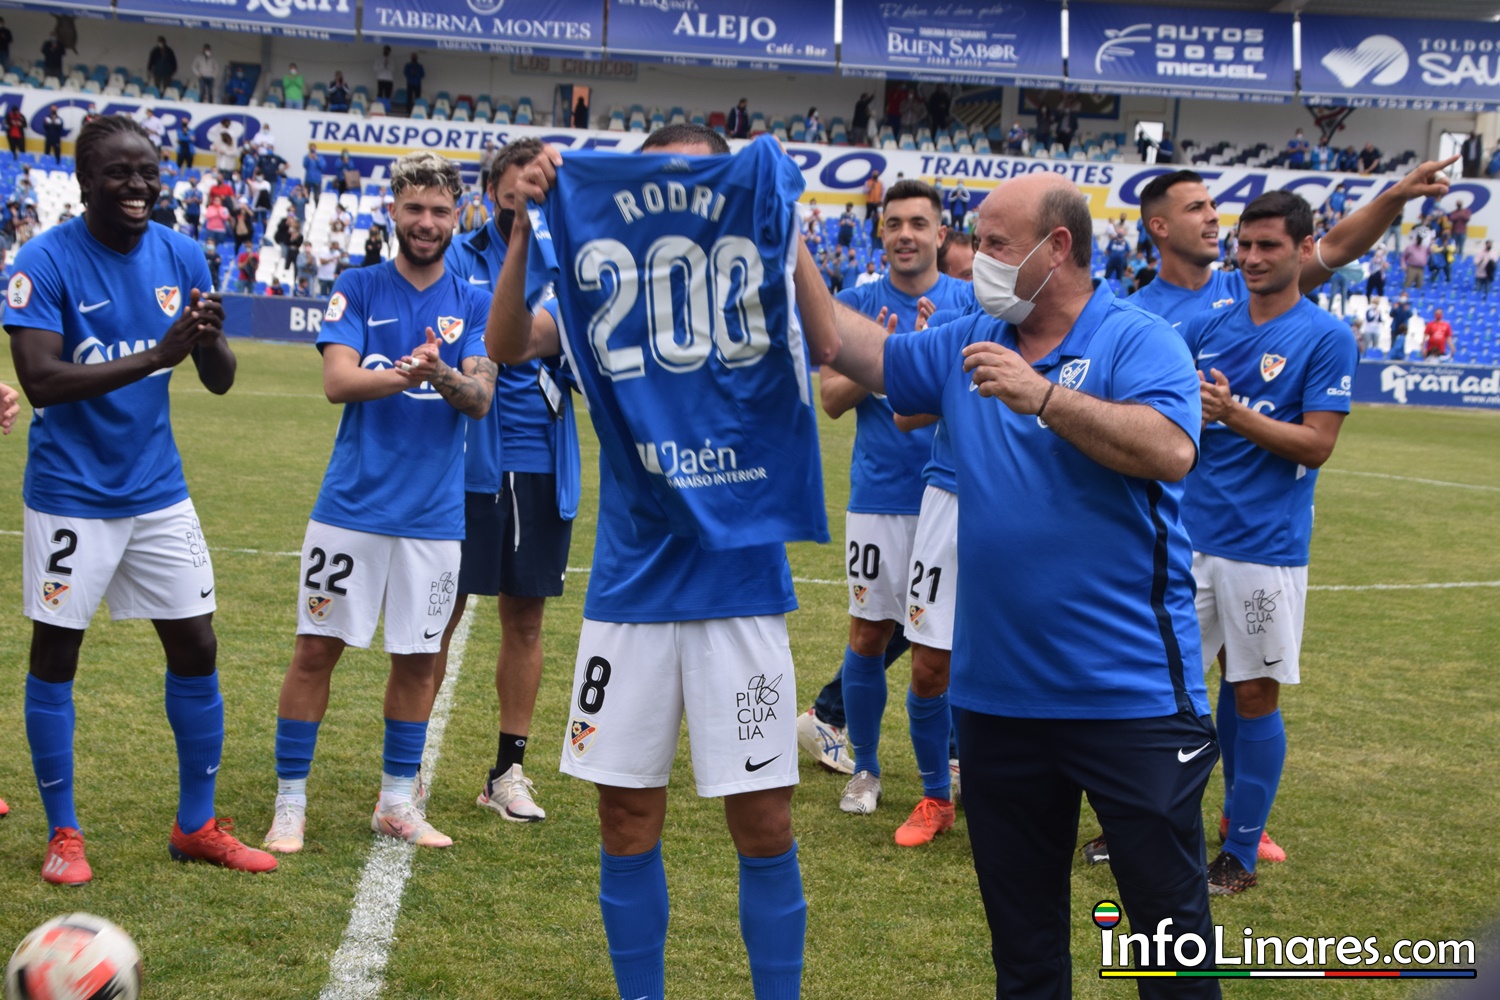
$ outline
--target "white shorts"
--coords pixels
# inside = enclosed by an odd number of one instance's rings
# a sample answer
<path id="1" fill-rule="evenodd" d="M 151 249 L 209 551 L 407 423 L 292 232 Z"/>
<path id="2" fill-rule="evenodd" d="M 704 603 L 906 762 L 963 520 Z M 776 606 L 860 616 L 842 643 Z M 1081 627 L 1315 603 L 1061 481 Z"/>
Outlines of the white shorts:
<path id="1" fill-rule="evenodd" d="M 107 601 L 112 619 L 179 620 L 216 611 L 215 587 L 211 559 L 191 500 L 184 500 L 167 508 L 133 517 L 97 519 L 43 513 L 27 507 L 24 512 L 23 559 L 24 614 L 31 619 L 65 628 L 85 630 L 102 600 Z"/>
<path id="2" fill-rule="evenodd" d="M 951 651 L 955 616 L 957 561 L 958 501 L 955 494 L 929 484 L 924 491 L 909 570 L 905 630 L 909 641 L 931 648 Z"/>
<path id="3" fill-rule="evenodd" d="M 461 543 L 457 540 L 414 539 L 360 532 L 310 520 L 305 536 L 301 559 L 297 633 L 336 637 L 355 647 L 368 648 L 384 609 L 384 651 L 395 654 L 435 653 L 440 650 L 442 636 L 452 610 L 457 587 Z"/>
<path id="4" fill-rule="evenodd" d="M 1202 638 L 1204 667 L 1210 666 L 1222 645 L 1226 654 L 1225 678 L 1231 682 L 1268 678 L 1286 684 L 1300 683 L 1300 651 L 1306 604 L 1307 566 L 1289 567 L 1247 563 L 1195 552 L 1192 569 L 1197 586 L 1196 605 Z"/>
<path id="5" fill-rule="evenodd" d="M 581 779 L 615 787 L 649 788 L 667 786 L 685 711 L 687 717 L 695 783 L 700 797 L 715 797 L 797 784 L 796 684 L 784 615 L 767 615 L 669 623 L 611 623 L 584 619 L 580 636 L 569 721 L 562 752 L 561 771 Z"/>
<path id="6" fill-rule="evenodd" d="M 910 565 L 918 515 L 873 514 L 846 512 L 846 568 L 849 592 L 849 615 L 864 620 L 905 622 L 907 613 L 908 576 L 904 573 Z"/>

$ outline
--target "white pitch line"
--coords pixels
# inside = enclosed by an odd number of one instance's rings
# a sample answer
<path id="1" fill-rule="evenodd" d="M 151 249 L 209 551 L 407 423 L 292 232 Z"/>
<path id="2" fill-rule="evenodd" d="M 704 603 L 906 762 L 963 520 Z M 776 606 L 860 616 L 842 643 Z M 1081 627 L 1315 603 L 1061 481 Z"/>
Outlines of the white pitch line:
<path id="1" fill-rule="evenodd" d="M 1464 581 L 1460 582 L 1448 582 L 1413 584 L 1330 585 L 1312 585 L 1307 589 L 1318 591 L 1386 591 L 1409 590 L 1427 590 L 1465 588 L 1489 588 L 1500 587 L 1500 581 Z"/>
<path id="2" fill-rule="evenodd" d="M 1331 473 L 1409 482 L 1430 485 L 1493 492 L 1500 492 L 1500 487 L 1485 485 L 1470 484 L 1390 474 L 1340 469 L 1324 469 L 1323 471 Z"/>
<path id="3" fill-rule="evenodd" d="M 380 994 L 404 887 L 411 874 L 412 857 L 417 847 L 376 833 L 351 908 L 351 917 L 339 947 L 331 960 L 329 981 L 320 993 L 320 1000 L 375 1000 Z M 451 638 L 447 673 L 432 708 L 421 766 L 427 787 L 432 786 L 473 614 L 468 608 Z"/>

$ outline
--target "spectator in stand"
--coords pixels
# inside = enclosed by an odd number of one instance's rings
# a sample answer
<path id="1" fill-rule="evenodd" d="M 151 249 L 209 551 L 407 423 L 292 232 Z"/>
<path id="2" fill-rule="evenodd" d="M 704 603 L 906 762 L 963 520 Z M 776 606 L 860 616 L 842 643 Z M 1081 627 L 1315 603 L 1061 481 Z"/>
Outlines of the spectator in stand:
<path id="1" fill-rule="evenodd" d="M 316 254 L 317 266 L 318 292 L 319 297 L 326 298 L 331 294 L 332 288 L 338 272 L 338 267 L 342 255 L 339 245 L 331 244 Z"/>
<path id="2" fill-rule="evenodd" d="M 296 279 L 296 283 L 292 293 L 294 297 L 307 298 L 312 297 L 313 292 L 310 282 L 310 277 L 299 275 Z"/>
<path id="3" fill-rule="evenodd" d="M 1344 185 L 1341 181 L 1329 195 L 1325 203 L 1328 219 L 1330 226 L 1343 217 L 1347 208 L 1347 194 Z"/>
<path id="4" fill-rule="evenodd" d="M 843 289 L 845 258 L 843 253 L 836 250 L 825 255 L 820 254 L 824 259 L 820 261 L 830 289 L 835 296 Z"/>
<path id="5" fill-rule="evenodd" d="M 1382 155 L 1373 143 L 1367 142 L 1362 151 L 1358 154 L 1359 174 L 1366 175 L 1378 172 Z"/>
<path id="6" fill-rule="evenodd" d="M 186 171 L 193 166 L 196 155 L 196 148 L 193 130 L 185 119 L 179 117 L 177 126 L 176 157 L 177 166 L 180 171 Z"/>
<path id="7" fill-rule="evenodd" d="M 390 216 L 390 211 L 394 203 L 394 196 L 387 194 L 370 210 L 370 231 L 376 233 L 384 243 L 389 239 L 391 229 Z"/>
<path id="8" fill-rule="evenodd" d="M 872 236 L 878 233 L 879 220 L 884 197 L 884 191 L 879 170 L 872 170 L 870 175 L 865 184 L 866 205 L 865 212 L 865 220 L 869 221 L 873 219 Z"/>
<path id="9" fill-rule="evenodd" d="M 386 45 L 375 59 L 373 65 L 377 86 L 377 99 L 389 101 L 393 97 L 394 68 L 391 46 Z"/>
<path id="10" fill-rule="evenodd" d="M 302 160 L 303 174 L 303 183 L 306 189 L 306 196 L 316 208 L 323 185 L 323 176 L 322 161 L 315 144 L 310 142 L 308 146 L 308 151 Z"/>
<path id="11" fill-rule="evenodd" d="M 248 205 L 242 203 L 237 205 L 231 215 L 229 224 L 234 245 L 234 253 L 238 258 L 244 245 L 253 241 L 255 224 L 253 212 Z"/>
<path id="12" fill-rule="evenodd" d="M 1337 151 L 1330 146 L 1327 136 L 1323 136 L 1312 152 L 1312 168 L 1317 171 L 1326 172 L 1332 171 L 1337 165 Z"/>
<path id="13" fill-rule="evenodd" d="M 1455 209 L 1448 213 L 1455 254 L 1461 258 L 1463 254 L 1467 235 L 1467 226 L 1472 217 L 1472 213 L 1465 202 L 1460 201 Z"/>
<path id="14" fill-rule="evenodd" d="M 242 173 L 236 170 L 231 177 L 232 198 L 231 215 L 237 209 L 242 206 L 249 208 L 251 204 L 249 186 Z"/>
<path id="15" fill-rule="evenodd" d="M 177 216 L 171 192 L 164 187 L 150 214 L 151 221 L 175 230 L 177 226 Z"/>
<path id="16" fill-rule="evenodd" d="M 905 87 L 901 84 L 888 81 L 885 105 L 885 124 L 895 133 L 899 135 L 902 124 L 902 115 L 907 103 L 908 93 Z"/>
<path id="17" fill-rule="evenodd" d="M 60 80 L 63 78 L 63 61 L 65 54 L 65 47 L 59 37 L 57 29 L 55 28 L 48 34 L 41 47 L 44 64 L 44 77 L 54 77 Z"/>
<path id="18" fill-rule="evenodd" d="M 335 71 L 334 77 L 328 86 L 326 91 L 328 108 L 329 112 L 348 112 L 352 96 L 351 88 L 345 80 L 342 71 Z"/>
<path id="19" fill-rule="evenodd" d="M 1357 312 L 1353 312 L 1345 317 L 1352 334 L 1358 356 L 1362 358 L 1364 353 L 1364 340 L 1362 334 L 1363 322 L 1363 316 Z"/>
<path id="20" fill-rule="evenodd" d="M 224 91 L 224 96 L 228 104 L 239 106 L 244 106 L 248 104 L 252 90 L 252 83 L 245 75 L 243 66 L 236 66 L 232 74 L 225 84 Z"/>
<path id="21" fill-rule="evenodd" d="M 236 282 L 234 290 L 241 294 L 249 294 L 253 292 L 260 261 L 253 248 L 248 247 L 238 253 L 236 260 Z"/>
<path id="22" fill-rule="evenodd" d="M 1402 254 L 1402 263 L 1405 270 L 1403 289 L 1410 287 L 1414 284 L 1419 289 L 1423 286 L 1424 274 L 1430 258 L 1430 249 L 1424 245 L 1422 236 L 1416 235 Z"/>
<path id="23" fill-rule="evenodd" d="M 1388 259 L 1387 251 L 1383 245 L 1378 245 L 1375 250 L 1368 268 L 1365 290 L 1366 297 L 1373 299 L 1378 296 L 1384 296 Z"/>
<path id="24" fill-rule="evenodd" d="M 184 221 L 196 241 L 199 237 L 203 206 L 203 195 L 196 185 L 190 185 L 182 201 Z"/>
<path id="25" fill-rule="evenodd" d="M 946 131 L 949 123 L 952 99 L 945 86 L 939 83 L 934 91 L 928 98 L 926 104 L 931 126 L 933 132 Z"/>
<path id="26" fill-rule="evenodd" d="M 858 225 L 858 221 L 855 216 L 852 202 L 846 204 L 845 212 L 839 217 L 838 226 L 837 240 L 842 252 L 846 252 L 852 245 Z"/>
<path id="27" fill-rule="evenodd" d="M 1006 137 L 1006 148 L 1008 153 L 1015 156 L 1023 155 L 1026 151 L 1026 146 L 1028 134 L 1017 118 L 1013 123 Z"/>
<path id="28" fill-rule="evenodd" d="M 365 267 L 373 266 L 381 263 L 383 259 L 384 242 L 380 234 L 373 229 L 368 231 L 364 249 L 364 256 L 360 266 Z"/>
<path id="29" fill-rule="evenodd" d="M 216 168 L 225 176 L 239 168 L 240 160 L 238 146 L 228 128 L 222 128 L 211 142 L 211 151 L 215 157 Z"/>
<path id="30" fill-rule="evenodd" d="M 1358 153 L 1353 146 L 1349 146 L 1338 152 L 1336 165 L 1335 169 L 1340 172 L 1353 173 L 1359 171 L 1359 158 Z"/>
<path id="31" fill-rule="evenodd" d="M 271 184 L 261 172 L 257 171 L 249 183 L 251 203 L 253 207 L 257 226 L 264 227 L 267 222 L 273 205 Z"/>
<path id="32" fill-rule="evenodd" d="M 359 175 L 348 149 L 342 149 L 340 155 L 335 174 L 335 190 L 340 199 L 353 186 L 358 194 L 357 183 L 351 183 Z"/>
<path id="33" fill-rule="evenodd" d="M 1435 285 L 1440 271 L 1444 279 L 1451 284 L 1451 263 L 1453 255 L 1453 245 L 1446 232 L 1440 232 L 1431 247 L 1427 268 Z"/>
<path id="34" fill-rule="evenodd" d="M 749 128 L 748 101 L 743 96 L 728 113 L 726 120 L 726 132 L 729 138 L 747 138 L 749 134 Z"/>
<path id="35" fill-rule="evenodd" d="M 959 177 L 951 197 L 952 227 L 959 231 L 966 231 L 966 224 L 971 197 L 965 186 L 963 179 Z"/>
<path id="36" fill-rule="evenodd" d="M 479 163 L 479 179 L 478 190 L 482 192 L 488 190 L 488 182 L 492 166 L 498 154 L 499 150 L 492 139 L 486 138 L 484 142 Z"/>
<path id="37" fill-rule="evenodd" d="M 1065 95 L 1057 113 L 1055 128 L 1056 141 L 1061 144 L 1066 152 L 1071 152 L 1071 144 L 1078 129 L 1078 100 L 1070 95 Z"/>
<path id="38" fill-rule="evenodd" d="M 166 133 L 170 123 L 167 117 L 153 108 L 143 108 L 140 123 L 159 152 L 166 145 Z"/>
<path id="39" fill-rule="evenodd" d="M 341 246 L 349 239 L 348 228 L 343 215 L 340 211 L 329 221 L 329 237 L 330 243 Z"/>
<path id="40" fill-rule="evenodd" d="M 211 243 L 215 240 L 222 242 L 228 239 L 229 212 L 223 204 L 222 198 L 217 195 L 211 195 L 207 205 L 202 208 L 203 225 Z"/>
<path id="41" fill-rule="evenodd" d="M 1171 131 L 1164 131 L 1162 139 L 1156 143 L 1157 151 L 1157 163 L 1174 164 L 1176 155 L 1175 146 Z"/>
<path id="42" fill-rule="evenodd" d="M 1498 143 L 1492 152 L 1485 168 L 1485 176 L 1490 179 L 1500 179 L 1500 143 Z"/>
<path id="43" fill-rule="evenodd" d="M 288 195 L 289 205 L 289 213 L 300 221 L 305 224 L 307 220 L 306 208 L 309 200 L 306 187 L 302 184 L 295 184 Z"/>
<path id="44" fill-rule="evenodd" d="M 304 281 L 309 284 L 309 296 L 313 295 L 317 288 L 315 284 L 319 268 L 319 264 L 315 250 L 310 240 L 305 240 L 297 261 L 296 272 L 299 285 Z"/>
<path id="45" fill-rule="evenodd" d="M 304 241 L 301 223 L 294 215 L 287 214 L 277 226 L 274 242 L 282 248 L 282 258 L 285 265 L 294 267 Z"/>
<path id="46" fill-rule="evenodd" d="M 1439 308 L 1435 310 L 1434 319 L 1426 323 L 1424 331 L 1424 360 L 1441 360 L 1451 352 L 1450 344 L 1453 330 L 1450 324 L 1444 320 L 1443 310 Z"/>
<path id="47" fill-rule="evenodd" d="M 1362 328 L 1362 355 L 1378 346 L 1381 318 L 1379 302 L 1372 297 L 1368 303 L 1365 313 Z"/>
<path id="48" fill-rule="evenodd" d="M 25 151 L 26 118 L 17 104 L 12 103 L 5 117 L 5 128 L 10 151 L 14 160 L 18 159 L 20 154 Z"/>
<path id="49" fill-rule="evenodd" d="M 1117 229 L 1114 235 L 1108 239 L 1105 249 L 1106 261 L 1104 275 L 1105 280 L 1113 279 L 1120 280 L 1124 278 L 1129 248 L 1129 243 L 1122 231 Z"/>
<path id="50" fill-rule="evenodd" d="M 217 293 L 220 289 L 220 285 L 222 266 L 222 258 L 213 239 L 209 239 L 204 246 L 204 256 L 211 278 L 212 290 Z"/>
<path id="51" fill-rule="evenodd" d="M 416 100 L 421 97 L 422 83 L 426 73 L 425 68 L 420 62 L 418 53 L 413 52 L 410 59 L 403 69 L 407 87 L 407 111 L 409 115 Z"/>
<path id="52" fill-rule="evenodd" d="M 467 202 L 460 212 L 460 232 L 465 233 L 471 233 L 483 227 L 489 221 L 489 214 L 485 206 L 483 196 L 476 191 L 468 197 Z"/>
<path id="53" fill-rule="evenodd" d="M 284 106 L 289 109 L 301 109 L 305 107 L 306 89 L 306 80 L 294 62 L 289 64 L 288 72 L 282 77 L 281 83 L 284 101 Z"/>
<path id="54" fill-rule="evenodd" d="M 821 143 L 825 141 L 821 120 L 815 107 L 810 107 L 804 122 L 805 132 L 805 141 L 811 143 Z"/>
<path id="55" fill-rule="evenodd" d="M 875 282 L 880 281 L 883 277 L 877 270 L 877 264 L 873 259 L 867 262 L 865 273 L 861 274 L 856 281 L 856 287 L 858 287 Z"/>
<path id="56" fill-rule="evenodd" d="M 285 296 L 287 293 L 283 286 L 277 281 L 273 281 L 267 284 L 265 294 L 268 296 Z"/>
<path id="57" fill-rule="evenodd" d="M 575 102 L 572 113 L 572 128 L 580 130 L 585 130 L 589 128 L 589 104 L 581 94 Z"/>
<path id="58" fill-rule="evenodd" d="M 858 145 L 864 145 L 868 143 L 870 137 L 871 117 L 870 107 L 875 95 L 871 93 L 862 93 L 855 106 L 850 125 L 850 134 L 854 143 Z M 1496 153 L 1500 153 L 1499 147 Z"/>
<path id="59" fill-rule="evenodd" d="M 1466 138 L 1461 147 L 1462 165 L 1462 177 L 1478 179 L 1482 176 L 1483 168 L 1484 150 L 1482 136 L 1476 132 Z"/>
<path id="60" fill-rule="evenodd" d="M 1405 343 L 1409 325 L 1413 314 L 1407 294 L 1404 290 L 1390 312 L 1391 328 L 1391 337 L 1389 358 L 1393 360 L 1403 360 L 1406 355 Z"/>
<path id="61" fill-rule="evenodd" d="M 232 186 L 225 178 L 222 172 L 215 170 L 210 180 L 209 197 L 218 197 L 226 210 L 232 209 L 234 199 Z"/>
<path id="62" fill-rule="evenodd" d="M 61 144 L 64 128 L 64 124 L 55 106 L 52 106 L 43 122 L 44 149 L 43 156 L 52 155 L 56 164 L 60 165 L 61 155 Z"/>
<path id="63" fill-rule="evenodd" d="M 1308 154 L 1311 146 L 1305 136 L 1303 129 L 1298 128 L 1286 147 L 1287 165 L 1293 169 L 1303 169 L 1307 166 Z"/>
<path id="64" fill-rule="evenodd" d="M 215 86 L 221 71 L 220 62 L 213 56 L 210 44 L 205 44 L 200 55 L 194 59 L 191 69 L 198 82 L 200 103 L 214 103 Z"/>
<path id="65" fill-rule="evenodd" d="M 1035 111 L 1036 121 L 1033 149 L 1048 150 L 1053 142 L 1056 119 L 1056 115 L 1050 106 L 1044 102 L 1038 104 Z"/>
<path id="66" fill-rule="evenodd" d="M 1487 300 L 1490 287 L 1494 279 L 1497 267 L 1497 257 L 1492 240 L 1486 240 L 1483 248 L 1475 258 L 1475 269 L 1476 289 L 1482 292 Z"/>
<path id="67" fill-rule="evenodd" d="M 0 65 L 9 65 L 10 47 L 14 39 L 13 34 L 5 24 L 4 18 L 0 16 Z"/>
<path id="68" fill-rule="evenodd" d="M 174 51 L 167 43 L 163 36 L 159 36 L 156 41 L 156 46 L 149 52 L 147 65 L 148 75 L 159 91 L 164 92 L 171 84 L 178 67 L 177 59 Z"/>

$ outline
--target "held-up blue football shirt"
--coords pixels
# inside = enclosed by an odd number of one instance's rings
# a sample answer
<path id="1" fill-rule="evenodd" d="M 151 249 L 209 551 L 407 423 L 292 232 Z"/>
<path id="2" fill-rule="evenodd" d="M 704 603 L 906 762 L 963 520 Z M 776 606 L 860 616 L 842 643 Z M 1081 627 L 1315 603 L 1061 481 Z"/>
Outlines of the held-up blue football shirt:
<path id="1" fill-rule="evenodd" d="M 552 194 L 539 210 L 534 205 L 528 300 L 533 305 L 550 284 L 558 287 L 560 337 L 589 404 L 598 437 L 643 537 L 666 532 L 697 539 L 704 548 L 720 550 L 791 540 L 829 540 L 806 350 L 795 311 L 792 278 L 798 247 L 794 204 L 803 184 L 796 166 L 769 137 L 732 156 L 641 155 L 583 152 L 566 154 Z"/>
<path id="2" fill-rule="evenodd" d="M 1191 550 L 1178 513 L 1183 485 L 1125 476 L 1097 464 L 1033 416 L 1014 413 L 1002 401 L 971 392 L 972 378 L 962 370 L 962 349 L 969 343 L 991 341 L 1015 349 L 1015 328 L 980 313 L 928 331 L 887 339 L 884 369 L 888 398 L 900 412 L 940 413 L 952 437 L 959 501 L 959 578 L 950 695 L 955 706 L 1007 717 L 1128 719 L 1208 712 L 1191 573 Z M 1157 410 L 1196 442 L 1202 417 L 1198 381 L 1180 337 L 1158 318 L 1118 300 L 1101 284 L 1060 346 L 1032 366 L 1048 379 L 1108 400 L 1139 403 Z"/>

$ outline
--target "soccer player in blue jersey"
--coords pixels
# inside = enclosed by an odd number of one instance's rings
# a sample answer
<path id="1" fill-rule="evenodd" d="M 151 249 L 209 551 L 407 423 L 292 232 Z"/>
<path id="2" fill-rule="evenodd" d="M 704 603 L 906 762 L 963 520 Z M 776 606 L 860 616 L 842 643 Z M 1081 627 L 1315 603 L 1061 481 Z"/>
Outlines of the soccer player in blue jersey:
<path id="1" fill-rule="evenodd" d="M 545 811 L 534 801 L 532 780 L 522 771 L 543 664 L 541 629 L 546 598 L 562 594 L 579 482 L 579 452 L 570 393 L 551 369 L 535 361 L 500 370 L 491 411 L 483 420 L 467 422 L 465 458 L 465 534 L 456 600 L 438 659 L 438 684 L 445 672 L 448 646 L 470 594 L 496 597 L 502 634 L 494 678 L 501 711 L 497 756 L 476 802 L 513 822 L 535 822 L 545 819 Z M 522 168 L 542 151 L 540 141 L 528 138 L 511 141 L 497 157 L 487 177 L 496 215 L 483 227 L 453 241 L 444 264 L 479 290 L 490 292 L 505 258 L 512 222 L 519 207 L 514 190 Z"/>
<path id="2" fill-rule="evenodd" d="M 848 741 L 854 753 L 853 773 L 840 798 L 842 811 L 865 815 L 875 810 L 881 796 L 879 750 L 881 722 L 886 701 L 885 652 L 898 624 L 926 611 L 910 611 L 909 590 L 919 587 L 905 572 L 912 564 L 912 551 L 924 495 L 922 472 L 932 455 L 933 429 L 923 426 L 898 427 L 892 404 L 832 370 L 821 374 L 821 398 L 825 411 L 835 419 L 854 408 L 857 418 L 846 531 L 850 626 L 842 670 Z M 974 302 L 970 286 L 937 270 L 937 251 L 945 237 L 940 196 L 929 184 L 905 179 L 890 187 L 883 206 L 882 242 L 891 269 L 885 280 L 841 292 L 837 301 L 885 324 L 892 334 L 908 333 L 934 309 L 968 311 Z M 914 644 L 908 706 L 911 730 L 925 795 L 898 836 L 898 843 L 926 843 L 953 824 L 948 747 L 951 718 L 947 702 L 947 650 Z M 934 593 L 941 586 L 940 575 L 922 584 Z"/>
<path id="3" fill-rule="evenodd" d="M 630 516 L 629 483 L 601 456 L 598 528 L 575 670 L 573 705 L 561 763 L 565 772 L 597 784 L 602 847 L 599 900 L 618 990 L 623 998 L 664 996 L 664 957 L 669 911 L 661 838 L 666 815 L 666 786 L 684 713 L 688 719 L 698 793 L 723 797 L 726 822 L 739 856 L 740 924 L 757 998 L 799 996 L 806 914 L 790 812 L 792 786 L 797 782 L 793 667 L 783 615 L 797 606 L 783 544 L 713 551 Z M 487 338 L 492 357 L 509 365 L 555 354 L 563 347 L 554 302 L 532 316 L 524 301 L 531 224 L 519 212 L 496 294 Z M 795 292 L 815 362 L 825 354 L 821 333 L 831 334 L 831 304 L 812 257 L 798 247 Z M 728 154 L 724 138 L 700 126 L 678 125 L 657 130 L 641 147 L 648 154 Z M 565 162 L 550 148 L 523 172 L 520 190 L 530 201 L 542 203 Z M 572 205 L 580 226 L 610 232 L 593 209 Z M 673 374 L 657 370 L 663 392 L 671 391 Z M 590 396 L 590 413 L 600 424 L 599 401 Z M 783 247 L 764 246 L 762 254 L 785 255 Z M 668 218 L 651 232 L 670 233 Z M 569 348 L 588 350 L 586 338 Z"/>
<path id="4" fill-rule="evenodd" d="M 1000 996 L 1067 997 L 1071 979 L 1068 875 L 1083 791 L 1119 848 L 1114 873 L 1130 924 L 1211 937 L 1200 798 L 1218 754 L 1201 672 L 1188 539 L 1177 512 L 1202 423 L 1198 381 L 1182 339 L 1158 318 L 1117 299 L 1107 285 L 1091 286 L 1092 223 L 1086 197 L 1054 173 L 1009 179 L 988 196 L 977 215 L 974 295 L 985 312 L 900 337 L 843 308 L 836 315 L 843 346 L 832 364 L 871 391 L 884 392 L 898 412 L 939 414 L 951 434 L 958 495 L 959 580 L 950 691 L 964 767 L 964 797 L 975 865 L 990 927 Z M 1145 978 L 1137 986 L 1142 997 L 1218 997 L 1215 980 Z M 1169 947 L 1162 966 L 1182 967 Z"/>
<path id="5" fill-rule="evenodd" d="M 275 858 L 241 844 L 214 815 L 214 791 L 225 736 L 212 621 L 215 585 L 208 549 L 187 489 L 169 418 L 168 386 L 172 369 L 191 355 L 199 378 L 210 391 L 222 395 L 233 386 L 236 362 L 222 331 L 223 306 L 202 292 L 212 286 L 201 252 L 192 240 L 148 220 L 160 190 L 159 152 L 144 129 L 124 116 L 91 120 L 79 133 L 76 156 L 84 215 L 28 241 L 17 256 L 8 286 L 5 322 L 21 387 L 34 408 L 24 487 L 23 577 L 26 615 L 34 621 L 24 713 L 36 776 L 51 833 L 42 873 L 47 882 L 77 885 L 92 879 L 73 799 L 73 687 L 83 635 L 101 599 L 108 601 L 113 619 L 150 618 L 166 656 L 166 712 L 179 752 L 179 804 L 168 847 L 177 860 L 204 860 L 240 871 L 274 870 Z"/>
<path id="6" fill-rule="evenodd" d="M 1257 885 L 1256 861 L 1285 760 L 1286 735 L 1278 705 L 1281 684 L 1297 684 L 1317 471 L 1331 455 L 1349 406 L 1358 353 L 1342 321 L 1304 298 L 1299 287 L 1300 273 L 1314 261 L 1313 213 L 1308 203 L 1295 194 L 1277 190 L 1253 200 L 1239 219 L 1239 258 L 1249 300 L 1187 320 L 1181 331 L 1201 370 L 1204 424 L 1199 465 L 1188 479 L 1182 516 L 1193 543 L 1198 615 L 1207 665 L 1223 647 L 1218 731 L 1225 763 L 1224 849 L 1208 867 L 1208 883 L 1212 894 L 1234 894 Z"/>
<path id="7" fill-rule="evenodd" d="M 303 848 L 308 779 L 320 723 L 327 709 L 332 673 L 346 646 L 368 647 L 383 610 L 385 646 L 392 659 L 384 704 L 385 732 L 381 791 L 370 823 L 374 831 L 426 847 L 448 847 L 453 841 L 428 823 L 418 771 L 435 693 L 435 658 L 454 603 L 464 529 L 463 482 L 464 417 L 483 419 L 491 404 L 496 367 L 484 354 L 483 336 L 490 298 L 443 265 L 464 188 L 456 167 L 438 154 L 422 150 L 397 159 L 390 176 L 398 254 L 380 265 L 346 271 L 338 278 L 318 337 L 327 399 L 344 407 L 331 459 L 305 535 L 301 558 L 297 637 L 279 699 L 276 744 L 277 796 L 266 848 L 288 854 Z"/>

